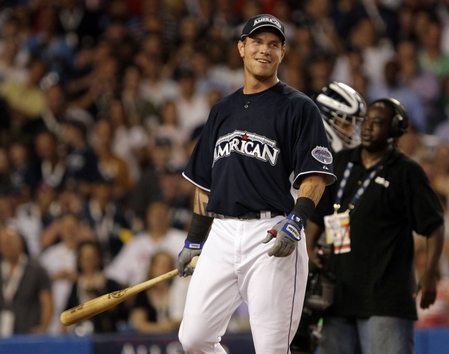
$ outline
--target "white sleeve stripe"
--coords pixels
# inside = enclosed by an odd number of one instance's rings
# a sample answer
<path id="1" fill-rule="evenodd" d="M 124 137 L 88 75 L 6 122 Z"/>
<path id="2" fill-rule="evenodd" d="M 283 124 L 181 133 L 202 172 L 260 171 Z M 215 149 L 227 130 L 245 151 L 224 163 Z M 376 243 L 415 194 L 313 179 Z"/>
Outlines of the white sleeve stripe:
<path id="1" fill-rule="evenodd" d="M 204 187 L 198 184 L 188 177 L 186 176 L 184 172 L 183 171 L 182 176 L 186 179 L 191 183 L 197 187 L 205 191 L 210 193 L 210 189 Z"/>
<path id="2" fill-rule="evenodd" d="M 327 175 L 326 180 L 326 185 L 330 185 L 334 183 L 337 179 L 335 175 L 333 173 L 320 171 L 306 171 L 308 172 L 299 173 L 301 174 L 297 175 L 293 182 L 293 186 L 296 183 L 299 178 L 305 175 L 312 174 L 323 174 Z"/>

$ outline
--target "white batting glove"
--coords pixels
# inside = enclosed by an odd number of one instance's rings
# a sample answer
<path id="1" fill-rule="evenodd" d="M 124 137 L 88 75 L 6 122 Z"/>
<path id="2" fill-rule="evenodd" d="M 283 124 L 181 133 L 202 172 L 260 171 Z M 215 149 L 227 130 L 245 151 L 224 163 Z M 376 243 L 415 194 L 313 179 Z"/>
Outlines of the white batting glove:
<path id="1" fill-rule="evenodd" d="M 301 231 L 303 227 L 303 221 L 298 215 L 294 214 L 289 214 L 286 218 L 277 223 L 272 229 L 268 230 L 267 235 L 263 242 L 265 244 L 275 238 L 274 244 L 268 252 L 268 256 L 282 257 L 286 257 L 290 255 L 296 248 L 297 242 L 301 240 Z"/>
<path id="2" fill-rule="evenodd" d="M 194 270 L 192 266 L 188 265 L 194 256 L 198 256 L 201 254 L 204 242 L 199 243 L 191 242 L 186 240 L 185 245 L 181 252 L 179 253 L 178 258 L 177 266 L 178 270 L 178 275 L 181 277 L 186 277 L 192 275 Z"/>

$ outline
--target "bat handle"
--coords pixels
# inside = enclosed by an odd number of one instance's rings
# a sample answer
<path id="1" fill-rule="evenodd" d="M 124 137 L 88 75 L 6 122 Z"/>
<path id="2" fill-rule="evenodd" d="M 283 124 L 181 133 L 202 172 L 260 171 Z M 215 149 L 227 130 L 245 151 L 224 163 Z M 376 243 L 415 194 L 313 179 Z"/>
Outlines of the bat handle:
<path id="1" fill-rule="evenodd" d="M 199 258 L 199 256 L 194 256 L 189 263 L 190 266 L 195 269 Z"/>

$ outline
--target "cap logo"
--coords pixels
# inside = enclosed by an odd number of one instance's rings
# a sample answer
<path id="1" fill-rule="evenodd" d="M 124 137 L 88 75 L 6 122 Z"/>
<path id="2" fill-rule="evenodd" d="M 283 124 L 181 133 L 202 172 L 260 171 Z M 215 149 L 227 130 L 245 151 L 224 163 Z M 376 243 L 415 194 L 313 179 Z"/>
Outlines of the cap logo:
<path id="1" fill-rule="evenodd" d="M 254 27 L 261 22 L 269 22 L 275 25 L 276 26 L 280 29 L 281 29 L 281 24 L 276 19 L 269 17 L 260 17 L 262 18 L 255 19 L 253 24 L 253 28 Z"/>

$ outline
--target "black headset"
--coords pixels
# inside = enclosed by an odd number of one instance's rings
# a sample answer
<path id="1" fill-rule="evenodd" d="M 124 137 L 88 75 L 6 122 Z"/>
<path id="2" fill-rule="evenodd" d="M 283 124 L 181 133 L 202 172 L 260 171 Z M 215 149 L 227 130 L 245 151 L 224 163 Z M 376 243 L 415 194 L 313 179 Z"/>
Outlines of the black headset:
<path id="1" fill-rule="evenodd" d="M 373 104 L 378 103 L 382 103 L 386 104 L 394 109 L 394 116 L 392 119 L 390 131 L 390 136 L 394 138 L 398 138 L 404 134 L 407 130 L 408 124 L 409 118 L 408 120 L 408 115 L 403 105 L 397 100 L 393 98 L 381 98 L 371 103 Z"/>

